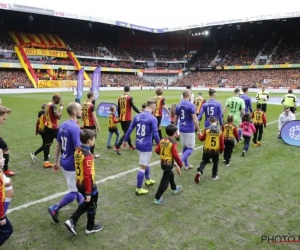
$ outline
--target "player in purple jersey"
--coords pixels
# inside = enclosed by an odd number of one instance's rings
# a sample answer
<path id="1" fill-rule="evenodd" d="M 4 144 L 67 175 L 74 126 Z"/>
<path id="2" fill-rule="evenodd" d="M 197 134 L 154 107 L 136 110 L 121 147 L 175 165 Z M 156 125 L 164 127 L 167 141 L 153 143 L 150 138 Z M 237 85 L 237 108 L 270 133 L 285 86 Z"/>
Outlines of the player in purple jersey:
<path id="1" fill-rule="evenodd" d="M 189 165 L 188 158 L 192 153 L 194 149 L 195 145 L 195 127 L 200 134 L 200 129 L 196 114 L 196 109 L 194 104 L 189 101 L 191 93 L 189 90 L 184 90 L 182 94 L 183 99 L 176 107 L 175 117 L 174 120 L 174 124 L 177 124 L 179 118 L 180 122 L 179 128 L 181 143 L 183 147 L 182 152 L 181 161 L 184 162 L 185 168 L 186 170 L 192 168 L 192 165 Z"/>
<path id="2" fill-rule="evenodd" d="M 243 93 L 244 94 L 240 95 L 240 99 L 241 98 L 244 100 L 245 104 L 245 113 L 250 113 L 248 112 L 252 113 L 253 112 L 252 108 L 252 104 L 251 99 L 248 95 L 248 87 L 243 87 L 242 89 Z"/>
<path id="3" fill-rule="evenodd" d="M 221 103 L 215 100 L 216 98 L 216 92 L 214 89 L 210 89 L 209 92 L 210 99 L 205 103 L 203 105 L 200 111 L 198 118 L 199 122 L 201 120 L 204 113 L 205 113 L 205 128 L 208 128 L 210 125 L 209 120 L 211 116 L 212 116 L 216 117 L 219 122 L 219 125 L 222 126 L 223 120 L 222 111 L 222 107 Z"/>
<path id="4" fill-rule="evenodd" d="M 68 189 L 69 193 L 64 196 L 61 201 L 54 205 L 49 207 L 48 210 L 54 222 L 58 223 L 58 213 L 61 208 L 72 202 L 76 199 L 79 205 L 84 200 L 83 196 L 78 192 L 76 185 L 76 178 L 75 163 L 74 156 L 75 150 L 81 146 L 80 135 L 80 128 L 76 120 L 82 117 L 82 109 L 80 104 L 75 102 L 71 102 L 67 107 L 67 111 L 70 119 L 60 125 L 57 138 L 57 143 L 55 151 L 55 163 L 53 167 L 53 172 L 58 172 L 59 168 L 59 157 L 61 152 L 60 166 L 61 165 L 63 173 L 68 185 Z"/>
<path id="5" fill-rule="evenodd" d="M 137 175 L 137 180 L 136 195 L 148 194 L 148 190 L 142 188 L 142 183 L 146 177 L 145 186 L 152 185 L 156 182 L 150 178 L 150 167 L 149 165 L 152 153 L 152 143 L 153 137 L 158 145 L 160 141 L 158 132 L 158 128 L 157 121 L 156 117 L 151 114 L 156 108 L 156 100 L 149 100 L 146 107 L 145 111 L 135 116 L 124 138 L 123 147 L 126 147 L 126 143 L 130 136 L 134 128 L 136 128 L 136 148 L 138 152 L 139 156 L 139 160 L 140 168 Z"/>

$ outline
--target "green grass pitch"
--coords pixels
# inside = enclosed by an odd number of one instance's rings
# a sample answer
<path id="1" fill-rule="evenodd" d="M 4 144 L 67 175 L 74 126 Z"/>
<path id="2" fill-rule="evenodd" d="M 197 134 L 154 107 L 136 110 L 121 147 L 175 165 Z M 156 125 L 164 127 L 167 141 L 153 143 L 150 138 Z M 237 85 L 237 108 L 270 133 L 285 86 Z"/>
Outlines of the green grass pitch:
<path id="1" fill-rule="evenodd" d="M 136 151 L 122 150 L 121 157 L 105 147 L 108 134 L 107 119 L 99 117 L 101 131 L 96 142 L 96 151 L 101 157 L 95 160 L 99 194 L 97 221 L 104 224 L 104 229 L 99 233 L 87 236 L 84 232 L 87 217 L 83 215 L 77 225 L 78 236 L 72 235 L 63 224 L 77 207 L 76 203 L 64 207 L 59 214 L 60 224 L 54 224 L 46 209 L 60 200 L 61 196 L 50 199 L 52 195 L 68 190 L 62 173 L 55 174 L 49 169 L 43 169 L 43 154 L 38 155 L 36 163 L 32 163 L 29 153 L 40 146 L 41 140 L 39 136 L 35 136 L 35 125 L 37 114 L 42 103 L 50 101 L 53 93 L 41 93 L 37 94 L 1 95 L 3 105 L 13 109 L 5 124 L 1 126 L 0 134 L 8 144 L 11 151 L 10 158 L 10 168 L 18 173 L 12 178 L 15 192 L 10 208 L 21 208 L 7 214 L 14 227 L 14 233 L 2 248 L 7 249 L 83 249 L 87 250 L 102 249 L 244 249 L 299 249 L 299 243 L 289 244 L 268 244 L 261 241 L 261 235 L 298 235 L 300 222 L 299 209 L 299 167 L 297 161 L 299 154 L 298 149 L 287 145 L 277 138 L 277 121 L 269 124 L 263 134 L 262 146 L 253 148 L 253 142 L 245 158 L 241 157 L 242 143 L 235 148 L 230 167 L 225 167 L 221 159 L 219 166 L 219 181 L 211 181 L 211 164 L 207 165 L 202 179 L 199 185 L 195 184 L 193 179 L 202 157 L 202 148 L 195 150 L 190 159 L 190 163 L 194 165 L 193 169 L 186 171 L 182 170 L 182 176 L 176 176 L 176 183 L 183 186 L 183 191 L 174 196 L 169 189 L 164 195 L 165 203 L 160 206 L 152 204 L 162 173 L 159 164 L 151 166 L 151 176 L 157 183 L 149 188 L 149 194 L 142 196 L 135 196 L 136 173 L 133 169 L 138 168 L 138 157 Z M 148 99 L 154 96 L 154 90 L 138 90 L 130 92 L 138 109 Z M 102 91 L 97 101 L 116 102 L 122 91 Z M 278 105 L 268 105 L 267 120 L 271 122 L 277 120 L 282 108 Z M 181 91 L 165 90 L 164 94 L 168 106 L 179 101 Z M 228 92 L 217 92 L 217 99 L 223 104 L 233 94 Z M 66 104 L 74 100 L 73 91 L 62 93 L 63 102 Z M 26 207 L 22 206 L 38 200 L 41 202 Z M 65 108 L 61 122 L 68 118 Z M 157 155 L 153 154 L 152 162 L 158 161 Z M 203 91 L 204 98 L 208 99 L 207 91 Z M 197 140 L 196 148 L 203 144 Z M 50 148 L 53 155 L 54 146 Z M 273 96 L 284 96 L 270 93 Z M 253 98 L 255 93 L 250 94 Z M 179 142 L 179 152 L 181 147 Z"/>

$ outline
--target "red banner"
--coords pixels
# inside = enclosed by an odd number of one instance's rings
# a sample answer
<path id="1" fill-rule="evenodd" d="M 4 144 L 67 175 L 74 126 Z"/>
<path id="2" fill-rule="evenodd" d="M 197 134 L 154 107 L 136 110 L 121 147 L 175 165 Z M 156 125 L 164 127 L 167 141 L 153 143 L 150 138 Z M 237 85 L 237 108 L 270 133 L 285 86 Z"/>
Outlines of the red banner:
<path id="1" fill-rule="evenodd" d="M 163 74 L 167 74 L 171 73 L 175 74 L 173 73 L 177 74 L 182 72 L 182 70 L 143 70 L 143 73 L 148 73 Z"/>
<path id="2" fill-rule="evenodd" d="M 39 34 L 27 33 L 11 31 L 9 33 L 12 38 L 16 43 L 18 46 L 27 47 L 32 47 L 48 49 L 55 48 L 67 48 L 65 44 L 57 35 L 53 34 Z"/>

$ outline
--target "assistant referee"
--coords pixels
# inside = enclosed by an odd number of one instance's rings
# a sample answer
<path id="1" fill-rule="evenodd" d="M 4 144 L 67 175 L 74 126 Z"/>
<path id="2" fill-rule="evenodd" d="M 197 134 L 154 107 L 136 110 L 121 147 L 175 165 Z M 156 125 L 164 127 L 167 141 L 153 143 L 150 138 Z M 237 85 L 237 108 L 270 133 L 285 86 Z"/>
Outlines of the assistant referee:
<path id="1" fill-rule="evenodd" d="M 282 102 L 281 103 L 285 106 L 286 106 L 290 107 L 290 111 L 294 114 L 297 106 L 296 102 L 297 104 L 297 99 L 295 95 L 293 94 L 293 90 L 289 89 L 291 90 L 288 90 L 288 94 L 286 94 L 283 98 Z"/>
<path id="2" fill-rule="evenodd" d="M 268 101 L 270 97 L 268 92 L 265 90 L 265 86 L 262 86 L 261 92 L 260 90 L 256 95 L 257 104 L 258 103 L 262 104 L 262 108 L 261 108 L 266 114 L 267 108 L 267 101 Z"/>

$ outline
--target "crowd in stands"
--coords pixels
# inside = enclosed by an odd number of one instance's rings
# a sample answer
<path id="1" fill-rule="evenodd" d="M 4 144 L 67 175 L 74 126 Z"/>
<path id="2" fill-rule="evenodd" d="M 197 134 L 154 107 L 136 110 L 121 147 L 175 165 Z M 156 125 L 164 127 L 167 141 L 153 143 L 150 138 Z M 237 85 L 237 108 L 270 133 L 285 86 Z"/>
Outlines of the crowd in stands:
<path id="1" fill-rule="evenodd" d="M 7 32 L 1 31 L 0 32 L 0 49 L 8 50 L 12 50 L 14 49 L 15 43 L 12 38 L 11 38 Z"/>
<path id="2" fill-rule="evenodd" d="M 136 51 L 132 50 L 126 50 L 126 51 L 134 60 L 135 61 L 153 61 L 156 59 L 154 59 L 152 51 L 147 50 L 147 51 L 139 49 L 134 50 Z"/>
<path id="3" fill-rule="evenodd" d="M 29 79 L 24 70 L 1 70 L 0 73 L 0 87 L 1 89 L 8 88 L 17 88 L 21 87 L 28 88 L 33 88 L 33 86 Z"/>
<path id="4" fill-rule="evenodd" d="M 183 63 L 156 63 L 156 69 L 160 70 L 167 69 L 181 69 L 185 67 Z"/>
<path id="5" fill-rule="evenodd" d="M 46 70 L 42 69 L 35 70 L 35 72 L 38 79 L 41 80 L 77 80 L 77 73 L 74 71 L 66 71 L 60 70 L 62 71 L 54 70 L 49 70 L 51 69 Z"/>
<path id="6" fill-rule="evenodd" d="M 181 61 L 185 54 L 185 51 L 183 50 L 169 50 L 163 49 L 165 50 L 160 49 L 156 49 L 151 51 L 154 52 L 156 56 L 157 61 Z"/>
<path id="7" fill-rule="evenodd" d="M 264 39 L 258 39 L 252 40 L 254 39 L 251 39 L 247 40 L 242 40 L 233 45 L 230 51 L 227 55 L 225 60 L 221 63 L 225 66 L 234 65 L 240 66 L 245 65 L 251 65 L 254 61 L 260 50 L 266 42 Z"/>
<path id="8" fill-rule="evenodd" d="M 261 55 L 264 55 L 269 56 L 273 53 L 274 49 L 278 44 L 279 43 L 279 39 L 277 38 L 273 38 L 269 40 L 262 49 L 261 51 Z"/>
<path id="9" fill-rule="evenodd" d="M 133 74 L 117 74 L 103 73 L 101 77 L 101 85 L 104 86 L 112 86 L 116 87 L 117 86 L 127 86 L 125 85 L 132 86 L 145 86 L 149 85 L 149 82 L 142 78 Z"/>
<path id="10" fill-rule="evenodd" d="M 279 70 L 249 70 L 217 71 L 207 71 L 191 73 L 175 82 L 173 86 L 184 86 L 188 85 L 201 86 L 223 86 L 221 87 L 230 86 L 240 86 L 257 87 L 257 85 L 266 83 L 272 87 L 286 87 L 295 86 L 300 89 L 300 69 L 281 69 Z"/>
<path id="11" fill-rule="evenodd" d="M 300 62 L 300 39 L 288 38 L 284 38 L 279 44 L 275 51 L 275 52 L 272 57 L 270 64 L 282 64 L 289 63 L 291 64 Z"/>

